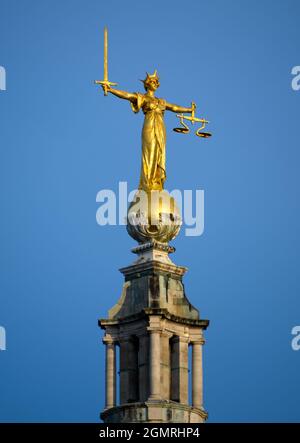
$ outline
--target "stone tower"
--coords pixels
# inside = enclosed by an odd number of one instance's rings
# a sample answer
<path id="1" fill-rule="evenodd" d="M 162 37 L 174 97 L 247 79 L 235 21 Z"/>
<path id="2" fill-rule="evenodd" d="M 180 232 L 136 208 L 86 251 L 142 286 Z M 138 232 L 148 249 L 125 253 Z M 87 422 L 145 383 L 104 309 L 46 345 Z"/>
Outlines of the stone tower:
<path id="1" fill-rule="evenodd" d="M 130 235 L 138 241 L 139 245 L 132 250 L 137 256 L 137 260 L 131 265 L 120 269 L 125 279 L 121 297 L 108 313 L 108 318 L 99 320 L 100 327 L 106 331 L 103 339 L 106 349 L 106 389 L 105 408 L 101 415 L 102 420 L 107 423 L 147 422 L 182 423 L 200 423 L 205 421 L 207 417 L 203 404 L 202 348 L 204 344 L 203 332 L 210 322 L 200 318 L 199 311 L 191 305 L 187 298 L 182 280 L 187 268 L 175 265 L 168 255 L 175 250 L 165 241 L 176 236 L 180 227 L 180 220 L 173 213 L 172 222 L 166 235 L 164 222 L 155 230 L 151 229 L 145 230 L 145 225 L 128 224 L 127 229 Z M 119 356 L 119 380 L 116 369 L 118 354 Z M 130 222 L 130 208 L 127 216 Z M 191 393 L 191 401 L 189 401 L 189 389 Z M 189 347 L 192 355 L 189 360 Z"/>

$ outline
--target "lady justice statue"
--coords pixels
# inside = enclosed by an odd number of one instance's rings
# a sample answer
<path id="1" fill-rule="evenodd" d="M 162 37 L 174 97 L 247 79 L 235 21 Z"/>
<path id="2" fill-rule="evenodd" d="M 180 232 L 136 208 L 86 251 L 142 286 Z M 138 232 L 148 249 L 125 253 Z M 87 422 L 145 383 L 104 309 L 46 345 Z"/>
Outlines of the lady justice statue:
<path id="1" fill-rule="evenodd" d="M 166 176 L 165 164 L 166 158 L 165 152 L 166 142 L 166 131 L 164 121 L 164 114 L 166 110 L 179 113 L 192 113 L 196 106 L 190 108 L 169 104 L 166 100 L 156 97 L 155 93 L 160 84 L 156 70 L 152 75 L 148 74 L 143 82 L 146 93 L 129 93 L 108 87 L 107 91 L 120 98 L 129 100 L 133 111 L 137 113 L 141 108 L 145 116 L 142 132 L 142 158 L 139 188 L 147 192 L 154 190 L 163 191 Z"/>
<path id="2" fill-rule="evenodd" d="M 133 202 L 129 207 L 127 229 L 130 235 L 141 243 L 154 239 L 158 241 L 167 242 L 178 234 L 181 223 L 180 215 L 174 199 L 164 189 L 164 183 L 166 179 L 166 130 L 164 122 L 165 110 L 175 112 L 180 121 L 181 127 L 174 128 L 174 132 L 187 133 L 191 130 L 183 120 L 193 123 L 197 122 L 203 124 L 196 132 L 197 136 L 206 138 L 212 134 L 202 131 L 208 121 L 195 117 L 196 104 L 192 102 L 191 107 L 184 107 L 172 104 L 154 95 L 160 85 L 157 70 L 152 74 L 147 74 L 143 81 L 145 93 L 132 93 L 113 88 L 116 84 L 108 80 L 108 63 L 107 56 L 108 50 L 107 27 L 104 32 L 104 80 L 94 82 L 101 85 L 106 96 L 109 92 L 119 98 L 129 101 L 132 109 L 136 114 L 142 109 L 145 117 L 142 132 L 142 156 L 139 189 Z M 165 214 L 169 215 L 168 221 L 166 217 L 162 220 Z M 184 116 L 184 112 L 192 115 Z"/>

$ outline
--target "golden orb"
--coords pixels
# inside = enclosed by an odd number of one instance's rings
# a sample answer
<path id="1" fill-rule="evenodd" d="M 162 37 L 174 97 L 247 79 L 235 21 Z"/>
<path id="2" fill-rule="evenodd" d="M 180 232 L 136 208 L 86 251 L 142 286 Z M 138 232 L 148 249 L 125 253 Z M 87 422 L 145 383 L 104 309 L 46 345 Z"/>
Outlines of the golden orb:
<path id="1" fill-rule="evenodd" d="M 150 191 L 138 190 L 129 206 L 127 214 L 127 230 L 130 236 L 140 243 L 145 243 L 154 240 L 165 243 L 167 243 L 173 239 L 178 235 L 182 222 L 180 212 L 175 200 L 166 190 L 154 190 Z"/>

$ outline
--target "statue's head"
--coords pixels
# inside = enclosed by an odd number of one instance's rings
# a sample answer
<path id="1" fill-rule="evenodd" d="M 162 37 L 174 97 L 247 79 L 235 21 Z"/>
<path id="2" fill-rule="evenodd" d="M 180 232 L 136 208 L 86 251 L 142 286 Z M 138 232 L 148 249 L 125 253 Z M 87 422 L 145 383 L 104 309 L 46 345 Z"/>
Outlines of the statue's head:
<path id="1" fill-rule="evenodd" d="M 154 91 L 160 86 L 158 74 L 157 76 L 157 70 L 155 70 L 154 74 L 150 74 L 146 73 L 146 77 L 144 80 L 140 80 L 143 82 L 145 90 L 150 90 Z"/>

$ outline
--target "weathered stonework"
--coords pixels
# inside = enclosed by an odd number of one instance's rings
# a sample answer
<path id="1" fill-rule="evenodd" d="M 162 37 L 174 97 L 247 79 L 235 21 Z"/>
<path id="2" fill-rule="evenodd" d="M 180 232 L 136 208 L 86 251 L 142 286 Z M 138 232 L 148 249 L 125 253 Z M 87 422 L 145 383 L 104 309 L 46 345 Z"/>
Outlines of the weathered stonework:
<path id="1" fill-rule="evenodd" d="M 140 256 L 133 265 L 120 269 L 125 278 L 122 294 L 116 305 L 109 312 L 108 319 L 99 319 L 99 325 L 106 331 L 103 341 L 106 345 L 106 406 L 100 417 L 107 423 L 120 422 L 167 422 L 198 423 L 205 421 L 207 415 L 203 407 L 202 388 L 202 347 L 204 343 L 203 332 L 207 327 L 209 322 L 200 318 L 198 310 L 191 305 L 186 296 L 182 279 L 186 269 L 172 263 L 168 256 L 170 246 L 149 244 L 134 249 Z M 120 405 L 117 405 L 116 394 L 116 346 L 120 346 Z M 188 367 L 188 347 L 192 346 L 192 404 L 189 406 Z"/>
<path id="2" fill-rule="evenodd" d="M 170 401 L 159 401 L 155 402 L 147 402 L 126 404 L 109 409 L 105 411 L 101 414 L 101 418 L 107 423 L 123 423 L 134 422 L 139 423 L 143 422 L 182 423 L 203 423 L 207 418 L 207 413 L 200 409 L 198 410 L 190 406 L 183 405 Z"/>

